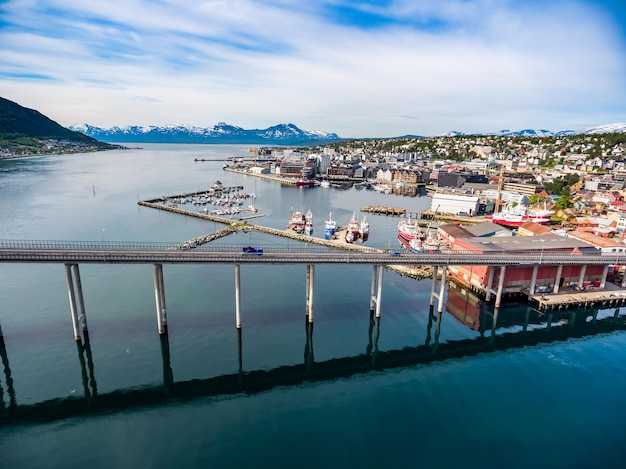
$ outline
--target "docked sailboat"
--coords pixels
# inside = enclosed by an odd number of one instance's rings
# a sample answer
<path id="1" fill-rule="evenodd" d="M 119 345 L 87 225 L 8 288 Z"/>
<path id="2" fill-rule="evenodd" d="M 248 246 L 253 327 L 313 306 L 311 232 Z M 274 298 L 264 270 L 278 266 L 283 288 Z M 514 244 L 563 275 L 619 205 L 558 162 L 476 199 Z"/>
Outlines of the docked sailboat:
<path id="1" fill-rule="evenodd" d="M 356 212 L 354 212 L 348 223 L 346 234 L 345 238 L 347 243 L 352 243 L 359 239 L 359 222 L 356 216 Z"/>
<path id="2" fill-rule="evenodd" d="M 336 232 L 337 226 L 336 222 L 332 217 L 332 212 L 331 212 L 328 217 L 325 221 L 325 229 L 324 233 L 326 239 L 331 239 L 331 238 L 334 234 Z"/>

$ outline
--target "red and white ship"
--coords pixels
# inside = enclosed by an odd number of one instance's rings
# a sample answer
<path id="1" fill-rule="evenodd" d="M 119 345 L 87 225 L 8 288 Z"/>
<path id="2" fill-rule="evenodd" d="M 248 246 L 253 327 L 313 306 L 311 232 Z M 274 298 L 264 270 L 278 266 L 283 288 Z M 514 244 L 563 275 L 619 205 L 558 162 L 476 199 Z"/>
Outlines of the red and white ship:
<path id="1" fill-rule="evenodd" d="M 359 229 L 360 227 L 359 221 L 356 216 L 356 212 L 354 212 L 348 224 L 345 238 L 347 243 L 352 243 L 358 240 L 360 235 Z"/>
<path id="2" fill-rule="evenodd" d="M 306 217 L 300 211 L 296 211 L 291 213 L 289 221 L 287 228 L 299 234 L 304 233 L 305 227 Z"/>
<path id="3" fill-rule="evenodd" d="M 366 219 L 366 216 L 363 216 L 363 218 L 360 223 L 359 226 L 359 234 L 362 240 L 363 241 L 368 240 L 367 239 L 369 235 L 369 223 Z"/>
<path id="4" fill-rule="evenodd" d="M 299 178 L 296 182 L 296 186 L 299 187 L 313 186 L 317 183 L 314 180 L 306 178 Z"/>
<path id="5" fill-rule="evenodd" d="M 423 231 L 420 227 L 417 220 L 412 220 L 410 215 L 406 217 L 401 219 L 398 224 L 398 238 L 406 242 L 402 244 L 404 244 L 408 247 L 412 240 L 421 240 L 425 238 L 425 235 Z"/>
<path id="6" fill-rule="evenodd" d="M 520 226 L 526 222 L 531 221 L 540 224 L 546 224 L 550 223 L 550 217 L 556 213 L 552 210 L 545 209 L 530 209 L 524 205 L 513 206 L 508 203 L 500 212 L 492 215 L 491 218 L 493 222 L 505 226 L 509 226 L 513 227 Z"/>

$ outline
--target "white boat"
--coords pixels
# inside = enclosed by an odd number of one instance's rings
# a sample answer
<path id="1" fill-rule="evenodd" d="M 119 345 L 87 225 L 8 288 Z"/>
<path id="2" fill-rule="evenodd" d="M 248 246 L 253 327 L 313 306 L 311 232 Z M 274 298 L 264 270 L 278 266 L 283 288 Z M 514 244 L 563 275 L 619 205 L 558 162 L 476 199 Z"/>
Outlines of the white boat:
<path id="1" fill-rule="evenodd" d="M 311 210 L 308 210 L 305 219 L 305 226 L 304 231 L 307 235 L 311 235 L 313 231 L 313 216 Z"/>
<path id="2" fill-rule="evenodd" d="M 325 179 L 326 180 L 322 180 L 320 184 L 320 187 L 325 188 L 330 188 L 331 186 L 330 181 Z"/>
<path id="3" fill-rule="evenodd" d="M 423 231 L 416 220 L 411 219 L 409 214 L 408 216 L 401 219 L 398 224 L 398 236 L 405 240 L 407 245 L 414 239 L 422 240 L 426 237 Z"/>
<path id="4" fill-rule="evenodd" d="M 526 205 L 520 204 L 515 206 L 508 202 L 499 213 L 495 213 L 491 216 L 492 222 L 507 226 L 519 226 L 529 221 L 541 224 L 549 224 L 551 216 L 555 213 L 553 210 L 541 209 L 529 209 Z"/>
<path id="5" fill-rule="evenodd" d="M 364 240 L 368 237 L 369 233 L 369 224 L 367 221 L 365 215 L 359 224 L 359 234 L 362 240 Z"/>
<path id="6" fill-rule="evenodd" d="M 421 246 L 423 250 L 428 252 L 437 251 L 440 249 L 440 243 L 434 238 L 430 235 L 425 240 L 421 242 Z"/>
<path id="7" fill-rule="evenodd" d="M 354 212 L 348 223 L 346 234 L 346 242 L 351 243 L 355 241 L 359 238 L 359 222 L 356 216 L 356 212 Z"/>
<path id="8" fill-rule="evenodd" d="M 289 222 L 286 229 L 290 229 L 297 233 L 304 233 L 305 229 L 305 218 L 301 211 L 297 211 L 291 213 Z"/>
<path id="9" fill-rule="evenodd" d="M 337 226 L 336 222 L 332 217 L 332 212 L 331 212 L 328 217 L 325 221 L 325 230 L 324 234 L 326 239 L 330 239 L 334 234 L 337 228 Z"/>

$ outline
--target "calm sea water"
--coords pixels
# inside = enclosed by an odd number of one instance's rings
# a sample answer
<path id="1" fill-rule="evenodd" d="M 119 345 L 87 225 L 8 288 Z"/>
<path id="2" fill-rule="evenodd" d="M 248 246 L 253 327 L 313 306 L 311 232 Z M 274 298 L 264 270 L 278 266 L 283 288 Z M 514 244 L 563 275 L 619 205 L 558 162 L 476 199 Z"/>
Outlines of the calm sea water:
<path id="1" fill-rule="evenodd" d="M 381 321 L 369 317 L 370 266 L 317 267 L 315 273 L 315 324 L 308 330 L 304 320 L 305 266 L 241 266 L 243 332 L 239 337 L 234 325 L 234 272 L 231 266 L 164 266 L 169 332 L 165 341 L 157 335 L 151 266 L 80 265 L 90 335 L 88 347 L 79 349 L 73 339 L 63 265 L 0 264 L 0 323 L 4 336 L 0 382 L 0 467 L 618 467 L 622 467 L 626 434 L 626 336 L 622 311 L 599 310 L 557 315 L 550 320 L 523 305 L 508 305 L 500 311 L 497 327 L 492 330 L 491 310 L 459 287 L 451 289 L 443 316 L 429 315 L 430 283 L 385 272 Z M 144 149 L 0 161 L 0 239 L 30 239 L 179 242 L 220 229 L 221 225 L 137 206 L 137 200 L 209 188 L 217 180 L 257 194 L 252 203 L 265 215 L 254 222 L 284 229 L 291 210 L 312 211 L 317 222 L 314 235 L 323 236 L 322 220 L 330 213 L 343 225 L 353 212 L 368 204 L 399 206 L 415 212 L 429 207 L 429 198 L 392 196 L 364 190 L 302 189 L 221 171 L 221 162 L 194 162 L 194 158 L 227 158 L 246 155 L 244 146 L 144 145 Z M 396 218 L 368 216 L 372 230 L 367 244 L 384 247 L 396 244 Z M 293 243 L 252 232 L 223 239 L 219 243 L 263 245 Z"/>

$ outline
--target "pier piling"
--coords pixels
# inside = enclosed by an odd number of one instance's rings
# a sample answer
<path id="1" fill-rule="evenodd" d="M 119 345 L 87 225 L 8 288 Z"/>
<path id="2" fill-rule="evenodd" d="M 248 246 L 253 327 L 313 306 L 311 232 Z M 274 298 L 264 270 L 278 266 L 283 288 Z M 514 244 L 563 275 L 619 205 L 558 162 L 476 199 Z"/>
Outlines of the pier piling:
<path id="1" fill-rule="evenodd" d="M 240 283 L 240 264 L 236 262 L 235 267 L 235 304 L 236 324 L 236 328 L 239 329 L 242 327 L 241 319 L 240 306 L 241 302 L 240 301 L 241 294 Z"/>
<path id="2" fill-rule="evenodd" d="M 153 270 L 154 274 L 155 299 L 158 330 L 158 334 L 165 334 L 167 326 L 166 308 L 163 275 L 163 269 L 162 264 L 154 264 Z"/>
<path id="3" fill-rule="evenodd" d="M 87 331 L 87 326 L 82 287 L 78 265 L 79 264 L 65 264 L 66 276 L 71 315 L 73 327 L 74 337 L 76 341 L 81 341 L 80 328 L 81 322 L 83 331 Z M 74 276 L 72 273 L 72 268 L 74 271 Z"/>

